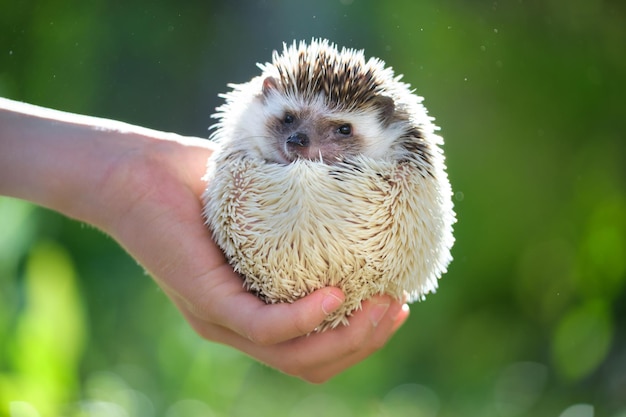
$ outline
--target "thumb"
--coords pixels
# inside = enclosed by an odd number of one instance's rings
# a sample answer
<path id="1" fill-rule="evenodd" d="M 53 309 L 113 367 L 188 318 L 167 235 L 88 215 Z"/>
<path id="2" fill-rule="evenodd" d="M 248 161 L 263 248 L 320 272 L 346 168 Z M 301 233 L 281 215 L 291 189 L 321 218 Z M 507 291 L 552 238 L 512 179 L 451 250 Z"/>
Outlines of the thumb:
<path id="1" fill-rule="evenodd" d="M 292 303 L 263 304 L 259 303 L 243 304 L 230 302 L 230 306 L 224 308 L 231 311 L 221 316 L 225 321 L 222 325 L 231 329 L 259 345 L 273 345 L 311 333 L 325 320 L 328 315 L 336 310 L 343 304 L 345 297 L 340 289 L 333 287 L 324 287 Z M 252 296 L 249 293 L 240 295 Z"/>

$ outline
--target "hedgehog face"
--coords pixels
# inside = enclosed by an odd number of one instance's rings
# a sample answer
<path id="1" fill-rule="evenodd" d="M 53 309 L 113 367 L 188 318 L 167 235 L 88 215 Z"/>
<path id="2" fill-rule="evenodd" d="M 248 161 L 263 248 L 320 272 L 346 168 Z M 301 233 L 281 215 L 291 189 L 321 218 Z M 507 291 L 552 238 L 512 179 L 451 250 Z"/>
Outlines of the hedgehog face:
<path id="1" fill-rule="evenodd" d="M 265 111 L 265 127 L 270 149 L 269 154 L 275 157 L 273 162 L 288 163 L 301 158 L 331 163 L 341 160 L 347 156 L 364 153 L 369 136 L 373 132 L 380 132 L 382 127 L 378 116 L 379 110 L 373 108 L 361 113 L 353 111 L 349 112 L 331 108 L 327 104 L 322 93 L 312 97 L 286 95 L 280 92 L 277 80 L 270 76 L 263 79 L 262 93 L 259 97 Z"/>
<path id="2" fill-rule="evenodd" d="M 371 149 L 369 144 L 380 141 L 380 137 L 389 135 L 385 130 L 389 123 L 388 118 L 393 112 L 394 100 L 381 96 L 365 108 L 346 110 L 329 104 L 323 92 L 313 95 L 297 94 L 293 95 L 282 92 L 278 80 L 269 76 L 263 79 L 262 94 L 258 97 L 264 109 L 265 119 L 265 129 L 274 162 L 289 163 L 301 158 L 320 161 L 331 164 L 347 157 L 361 154 L 367 155 Z"/>
<path id="3" fill-rule="evenodd" d="M 346 155 L 362 153 L 362 140 L 353 130 L 352 124 L 343 120 L 326 117 L 316 113 L 311 109 L 286 110 L 277 117 L 273 117 L 267 121 L 267 129 L 271 133 L 272 145 L 276 150 L 278 155 L 283 158 L 285 162 L 291 162 L 299 158 L 322 161 L 331 163 L 336 160 L 340 160 Z"/>

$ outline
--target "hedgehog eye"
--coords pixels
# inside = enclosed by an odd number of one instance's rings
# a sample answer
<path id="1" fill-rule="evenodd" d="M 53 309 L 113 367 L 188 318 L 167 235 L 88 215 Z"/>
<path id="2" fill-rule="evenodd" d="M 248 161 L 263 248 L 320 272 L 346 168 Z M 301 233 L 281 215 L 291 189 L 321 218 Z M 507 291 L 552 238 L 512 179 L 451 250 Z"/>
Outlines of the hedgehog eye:
<path id="1" fill-rule="evenodd" d="M 345 136 L 351 135 L 352 132 L 352 128 L 350 124 L 344 124 L 340 126 L 339 127 L 336 131 L 338 133 Z"/>
<path id="2" fill-rule="evenodd" d="M 286 113 L 283 118 L 283 123 L 286 124 L 290 124 L 294 123 L 295 119 L 296 118 L 292 115 L 288 113 Z"/>

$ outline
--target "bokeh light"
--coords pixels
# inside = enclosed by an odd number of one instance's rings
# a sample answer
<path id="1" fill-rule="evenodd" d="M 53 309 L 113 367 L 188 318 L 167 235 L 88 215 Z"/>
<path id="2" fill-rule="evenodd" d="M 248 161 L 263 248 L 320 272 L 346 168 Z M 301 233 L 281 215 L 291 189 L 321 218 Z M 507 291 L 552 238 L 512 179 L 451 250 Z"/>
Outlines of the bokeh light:
<path id="1" fill-rule="evenodd" d="M 227 347 L 206 342 L 196 335 L 150 278 L 112 239 L 92 228 L 25 202 L 0 197 L 0 416 L 134 417 L 257 416 L 559 416 L 563 417 L 626 416 L 626 111 L 626 9 L 621 1 L 466 2 L 458 0 L 393 1 L 259 2 L 190 1 L 186 2 L 37 1 L 4 3 L 0 15 L 0 96 L 67 111 L 115 119 L 165 131 L 208 138 L 211 116 L 229 82 L 243 82 L 257 74 L 256 62 L 265 62 L 283 42 L 320 36 L 384 59 L 414 87 L 442 129 L 456 211 L 454 260 L 435 294 L 412 306 L 410 320 L 380 352 L 323 385 L 311 385 L 276 372 Z"/>

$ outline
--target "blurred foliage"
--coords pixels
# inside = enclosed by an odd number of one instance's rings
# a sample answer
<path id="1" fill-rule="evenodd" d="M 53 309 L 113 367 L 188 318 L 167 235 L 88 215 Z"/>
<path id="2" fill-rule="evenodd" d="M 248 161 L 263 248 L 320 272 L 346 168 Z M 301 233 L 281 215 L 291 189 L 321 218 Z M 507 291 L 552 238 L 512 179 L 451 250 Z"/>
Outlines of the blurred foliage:
<path id="1" fill-rule="evenodd" d="M 475 1 L 443 0 L 377 2 L 373 0 L 228 2 L 222 1 L 152 2 L 146 1 L 0 0 L 0 95 L 58 109 L 118 119 L 153 128 L 206 137 L 211 114 L 228 82 L 243 82 L 256 73 L 255 62 L 266 62 L 283 41 L 321 36 L 383 58 L 412 84 L 442 127 L 458 217 L 454 261 L 436 293 L 413 307 L 409 322 L 382 351 L 324 385 L 314 386 L 279 374 L 226 347 L 206 342 L 197 337 L 150 279 L 110 238 L 91 228 L 20 201 L 0 198 L 0 415 L 23 416 L 353 416 L 626 416 L 626 104 L 626 8 L 620 0 Z"/>

